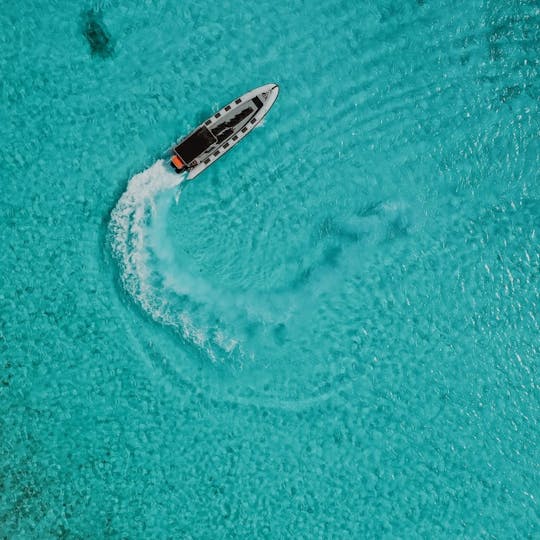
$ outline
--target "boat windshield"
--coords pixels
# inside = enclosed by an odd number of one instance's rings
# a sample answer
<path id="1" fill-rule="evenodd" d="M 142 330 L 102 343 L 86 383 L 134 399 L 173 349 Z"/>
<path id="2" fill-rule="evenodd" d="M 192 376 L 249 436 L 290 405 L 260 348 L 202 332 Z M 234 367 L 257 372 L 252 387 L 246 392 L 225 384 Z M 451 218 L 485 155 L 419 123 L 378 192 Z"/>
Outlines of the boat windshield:
<path id="1" fill-rule="evenodd" d="M 213 144 L 216 142 L 216 137 L 204 126 L 203 126 L 197 130 L 190 136 L 174 148 L 174 152 L 181 158 L 183 162 L 188 164 L 201 154 Z"/>

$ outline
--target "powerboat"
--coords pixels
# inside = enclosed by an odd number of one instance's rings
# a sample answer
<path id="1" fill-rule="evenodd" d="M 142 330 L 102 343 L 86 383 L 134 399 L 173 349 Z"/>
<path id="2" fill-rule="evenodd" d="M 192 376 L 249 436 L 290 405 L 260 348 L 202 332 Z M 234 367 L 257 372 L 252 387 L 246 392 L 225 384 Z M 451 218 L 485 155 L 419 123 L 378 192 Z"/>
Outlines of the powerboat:
<path id="1" fill-rule="evenodd" d="M 187 179 L 193 179 L 197 176 L 238 143 L 259 124 L 276 100 L 279 92 L 278 84 L 267 84 L 246 93 L 225 106 L 196 128 L 172 149 L 171 165 L 177 173 L 188 172 Z"/>

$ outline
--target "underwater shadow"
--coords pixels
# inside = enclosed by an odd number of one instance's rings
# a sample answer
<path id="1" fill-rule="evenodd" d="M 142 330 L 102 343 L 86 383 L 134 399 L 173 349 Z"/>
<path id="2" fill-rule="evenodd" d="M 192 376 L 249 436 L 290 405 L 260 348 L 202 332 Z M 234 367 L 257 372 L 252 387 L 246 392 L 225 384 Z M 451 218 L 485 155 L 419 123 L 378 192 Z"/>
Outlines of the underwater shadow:
<path id="1" fill-rule="evenodd" d="M 101 11 L 92 9 L 83 12 L 81 16 L 82 22 L 82 33 L 89 45 L 92 56 L 97 56 L 104 59 L 109 58 L 114 54 L 114 42 L 103 21 L 103 17 Z"/>

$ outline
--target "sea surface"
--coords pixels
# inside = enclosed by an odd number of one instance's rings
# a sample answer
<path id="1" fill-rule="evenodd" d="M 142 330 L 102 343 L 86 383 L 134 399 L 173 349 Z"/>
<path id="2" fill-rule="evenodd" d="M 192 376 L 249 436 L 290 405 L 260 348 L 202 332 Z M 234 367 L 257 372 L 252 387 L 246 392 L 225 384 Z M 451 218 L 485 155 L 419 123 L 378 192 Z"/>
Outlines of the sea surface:
<path id="1" fill-rule="evenodd" d="M 165 539 L 540 538 L 540 5 L 537 0 L 222 1 L 210 4 L 191 0 L 2 2 L 0 18 L 0 539 Z M 171 172 L 165 154 L 174 142 L 236 96 L 270 81 L 280 84 L 280 96 L 260 127 L 193 182 Z"/>

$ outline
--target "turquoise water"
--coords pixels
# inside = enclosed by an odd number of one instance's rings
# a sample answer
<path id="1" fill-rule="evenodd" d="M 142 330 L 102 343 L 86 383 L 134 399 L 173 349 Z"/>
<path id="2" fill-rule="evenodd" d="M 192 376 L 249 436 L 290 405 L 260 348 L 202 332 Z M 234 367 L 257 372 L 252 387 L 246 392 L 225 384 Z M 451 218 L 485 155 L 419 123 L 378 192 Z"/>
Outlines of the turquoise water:
<path id="1" fill-rule="evenodd" d="M 63 1 L 4 5 L 0 13 L 0 186 L 0 463 L 0 538 L 531 538 L 540 536 L 539 412 L 540 196 L 540 5 L 532 1 L 446 1 L 222 2 L 217 5 L 169 1 L 84 3 Z M 260 128 L 192 183 L 168 172 L 160 157 L 172 143 L 232 98 L 269 81 L 280 84 L 280 97 Z"/>

